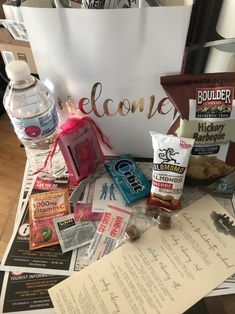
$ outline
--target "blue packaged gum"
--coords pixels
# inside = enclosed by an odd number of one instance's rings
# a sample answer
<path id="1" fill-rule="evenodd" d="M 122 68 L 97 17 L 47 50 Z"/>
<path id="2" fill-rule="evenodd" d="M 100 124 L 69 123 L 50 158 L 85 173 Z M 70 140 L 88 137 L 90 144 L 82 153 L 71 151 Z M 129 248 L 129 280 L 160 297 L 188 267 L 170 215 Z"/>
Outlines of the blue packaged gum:
<path id="1" fill-rule="evenodd" d="M 149 195 L 151 188 L 151 184 L 145 176 L 141 170 L 136 164 L 132 156 L 128 155 L 123 155 L 119 158 L 111 161 L 106 164 L 107 169 L 115 182 L 125 200 L 128 205 L 140 199 Z"/>

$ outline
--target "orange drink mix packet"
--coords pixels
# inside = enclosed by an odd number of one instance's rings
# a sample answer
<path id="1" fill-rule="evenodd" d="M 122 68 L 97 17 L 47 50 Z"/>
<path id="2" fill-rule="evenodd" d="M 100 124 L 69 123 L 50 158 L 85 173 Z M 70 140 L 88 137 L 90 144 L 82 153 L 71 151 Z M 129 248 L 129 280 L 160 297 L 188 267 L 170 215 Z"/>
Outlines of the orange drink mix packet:
<path id="1" fill-rule="evenodd" d="M 30 236 L 29 249 L 34 250 L 39 248 L 51 246 L 59 243 L 56 231 L 54 225 L 53 220 L 54 218 L 66 215 L 70 213 L 69 195 L 67 190 L 57 190 L 55 191 L 45 192 L 31 195 L 29 201 L 29 214 L 30 232 Z"/>

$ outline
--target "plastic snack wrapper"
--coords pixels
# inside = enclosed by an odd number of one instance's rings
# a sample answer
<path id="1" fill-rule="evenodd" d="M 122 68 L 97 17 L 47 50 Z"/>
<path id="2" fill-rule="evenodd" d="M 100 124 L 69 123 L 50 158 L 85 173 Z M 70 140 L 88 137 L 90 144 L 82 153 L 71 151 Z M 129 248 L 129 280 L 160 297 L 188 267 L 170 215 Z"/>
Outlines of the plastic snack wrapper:
<path id="1" fill-rule="evenodd" d="M 164 208 L 173 209 L 171 210 L 179 209 L 181 205 L 180 199 L 182 194 L 188 162 L 193 145 L 195 139 L 182 138 L 171 135 L 165 135 L 158 133 L 150 132 L 154 152 L 153 163 L 152 182 L 150 198 L 154 204 Z"/>
<path id="2" fill-rule="evenodd" d="M 166 209 L 160 208 L 159 214 L 156 220 L 160 229 L 162 229 L 166 230 L 171 229 L 172 223 L 172 221 L 173 211 L 167 211 Z"/>
<path id="3" fill-rule="evenodd" d="M 235 170 L 235 95 L 234 91 L 235 87 L 235 73 L 214 73 L 194 74 L 176 75 L 161 77 L 161 84 L 180 115 L 171 128 L 170 133 L 175 134 L 181 137 L 194 138 L 195 142 L 189 162 L 187 173 L 187 183 L 193 185 L 207 185 L 220 178 L 227 175 Z"/>
<path id="4" fill-rule="evenodd" d="M 126 229 L 125 231 L 125 235 L 128 240 L 133 241 L 137 239 L 141 236 L 141 234 L 138 228 L 133 224 L 129 224 Z"/>
<path id="5" fill-rule="evenodd" d="M 29 213 L 30 235 L 30 239 L 29 246 L 30 250 L 34 250 L 39 248 L 51 246 L 59 243 L 57 235 L 55 229 L 53 221 L 55 217 L 63 216 L 69 214 L 70 214 L 69 195 L 67 190 L 59 190 L 53 191 L 40 193 L 36 194 L 32 194 L 29 199 Z"/>
<path id="6" fill-rule="evenodd" d="M 128 222 L 132 214 L 132 211 L 126 208 L 120 208 L 112 205 L 108 205 L 104 212 L 101 220 L 98 226 L 93 239 L 87 251 L 86 255 L 84 259 L 86 260 L 88 264 L 94 261 L 99 259 L 105 255 L 109 253 L 118 246 L 120 242 L 123 238 L 125 234 L 125 230 L 128 224 Z"/>

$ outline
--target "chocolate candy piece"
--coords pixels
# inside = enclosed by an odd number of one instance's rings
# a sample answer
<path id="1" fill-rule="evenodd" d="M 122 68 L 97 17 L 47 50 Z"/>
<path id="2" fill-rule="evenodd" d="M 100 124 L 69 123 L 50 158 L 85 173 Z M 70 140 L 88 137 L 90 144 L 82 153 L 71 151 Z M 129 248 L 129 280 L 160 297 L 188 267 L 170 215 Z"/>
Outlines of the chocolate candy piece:
<path id="1" fill-rule="evenodd" d="M 154 217 L 156 220 L 159 214 L 160 210 L 160 209 L 159 205 L 156 205 L 154 201 L 149 197 L 147 201 L 147 202 L 145 210 L 145 215 L 147 216 Z"/>
<path id="2" fill-rule="evenodd" d="M 136 164 L 133 158 L 129 155 L 123 155 L 118 159 L 112 160 L 106 164 L 107 169 L 114 180 L 121 193 L 127 204 L 130 204 L 150 194 L 151 185 L 149 181 L 140 169 Z"/>
<path id="3" fill-rule="evenodd" d="M 172 224 L 172 212 L 169 212 L 163 209 L 161 209 L 159 215 L 157 219 L 157 223 L 158 223 L 160 229 L 170 229 Z"/>
<path id="4" fill-rule="evenodd" d="M 129 238 L 128 239 L 133 241 L 134 240 L 140 237 L 140 232 L 135 225 L 128 225 L 125 231 L 125 235 Z"/>

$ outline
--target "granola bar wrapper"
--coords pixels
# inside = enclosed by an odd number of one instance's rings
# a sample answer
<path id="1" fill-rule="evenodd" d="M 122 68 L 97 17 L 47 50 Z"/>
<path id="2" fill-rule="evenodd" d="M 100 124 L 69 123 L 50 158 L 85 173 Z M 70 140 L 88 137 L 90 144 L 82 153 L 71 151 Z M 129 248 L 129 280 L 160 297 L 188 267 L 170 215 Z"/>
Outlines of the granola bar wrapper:
<path id="1" fill-rule="evenodd" d="M 150 132 L 154 153 L 153 161 L 152 182 L 150 198 L 150 203 L 154 204 L 163 208 L 174 210 L 180 208 L 181 204 L 180 200 L 183 190 L 186 172 L 191 151 L 195 140 L 186 138 L 182 138 L 171 135 L 165 135 L 154 132 Z"/>
<path id="2" fill-rule="evenodd" d="M 161 84 L 170 99 L 180 115 L 176 120 L 168 132 L 181 137 L 193 138 L 195 141 L 190 158 L 186 176 L 186 182 L 192 185 L 207 185 L 234 171 L 235 167 L 235 103 L 234 95 L 235 81 L 235 73 L 224 73 L 214 73 L 194 74 L 174 75 L 161 77 Z"/>

